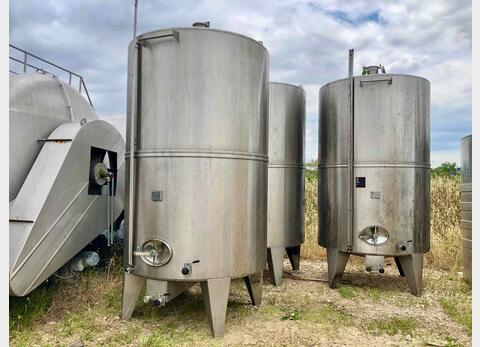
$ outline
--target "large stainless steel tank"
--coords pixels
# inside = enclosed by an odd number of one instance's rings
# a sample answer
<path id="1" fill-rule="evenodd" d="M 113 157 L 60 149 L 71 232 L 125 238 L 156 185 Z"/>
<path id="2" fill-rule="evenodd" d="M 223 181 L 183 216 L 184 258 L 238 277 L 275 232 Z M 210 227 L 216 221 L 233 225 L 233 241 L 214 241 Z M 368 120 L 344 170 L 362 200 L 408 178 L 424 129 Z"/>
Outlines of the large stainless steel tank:
<path id="1" fill-rule="evenodd" d="M 463 276 L 465 280 L 471 283 L 472 281 L 472 134 L 461 139 L 460 143 L 461 147 L 461 193 L 460 197 L 462 244 L 463 266 Z"/>
<path id="2" fill-rule="evenodd" d="M 125 246 L 126 267 L 122 313 L 123 318 L 130 317 L 139 293 L 145 282 L 166 281 L 165 288 L 171 287 L 167 296 L 165 291 L 148 292 L 145 300 L 160 304 L 172 298 L 173 294 L 196 282 L 200 282 L 212 331 L 215 336 L 222 336 L 231 278 L 245 278 L 253 300 L 258 304 L 261 299 L 261 278 L 266 256 L 268 102 L 268 53 L 261 43 L 239 34 L 206 28 L 195 27 L 153 31 L 137 37 L 138 50 L 132 42 L 129 47 L 129 64 L 127 130 L 127 146 L 135 141 L 133 161 L 131 147 L 127 151 L 127 177 L 128 205 L 126 213 L 127 236 Z"/>
<path id="3" fill-rule="evenodd" d="M 281 285 L 284 254 L 286 250 L 294 270 L 299 270 L 300 246 L 304 241 L 304 157 L 305 135 L 305 92 L 302 87 L 283 83 L 269 82 L 269 135 L 268 196 L 267 258 L 272 280 L 275 285 Z"/>
<path id="4" fill-rule="evenodd" d="M 119 133 L 109 124 L 98 119 L 93 109 L 84 97 L 66 83 L 55 77 L 38 73 L 30 73 L 10 77 L 10 145 L 9 172 L 10 176 L 9 235 L 9 279 L 10 295 L 19 296 L 27 295 L 107 229 L 111 232 L 112 223 L 119 218 L 123 209 L 124 169 L 124 158 L 125 142 Z"/>
<path id="5" fill-rule="evenodd" d="M 327 249 L 330 286 L 334 287 L 343 273 L 350 254 L 367 256 L 367 271 L 378 270 L 383 273 L 383 256 L 394 256 L 401 274 L 406 276 L 412 293 L 420 296 L 422 287 L 423 254 L 429 251 L 429 225 L 430 129 L 429 125 L 430 85 L 428 80 L 417 76 L 389 74 L 371 74 L 350 79 L 344 79 L 329 83 L 320 89 L 319 151 L 319 194 L 318 198 L 319 224 L 319 244 Z M 349 134 L 349 96 L 350 84 L 353 92 L 352 99 L 354 125 L 351 138 Z M 349 162 L 350 138 L 353 142 L 353 160 Z M 352 216 L 349 212 L 349 189 L 352 193 Z M 352 177 L 349 183 L 349 165 L 352 165 Z M 352 224 L 347 223 L 352 217 Z"/>
<path id="6" fill-rule="evenodd" d="M 63 123 L 79 121 L 84 118 L 90 121 L 98 118 L 92 108 L 83 96 L 66 83 L 56 78 L 37 73 L 11 76 L 9 80 L 10 102 L 9 131 L 9 201 L 14 200 L 44 143 L 37 140 L 47 138 L 53 130 Z"/>

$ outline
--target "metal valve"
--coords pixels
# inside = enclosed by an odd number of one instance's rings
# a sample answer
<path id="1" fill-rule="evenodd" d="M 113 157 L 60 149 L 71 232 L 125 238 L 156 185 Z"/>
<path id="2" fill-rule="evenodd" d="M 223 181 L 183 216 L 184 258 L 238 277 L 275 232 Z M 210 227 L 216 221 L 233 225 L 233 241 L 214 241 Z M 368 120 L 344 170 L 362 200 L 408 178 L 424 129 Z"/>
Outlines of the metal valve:
<path id="1" fill-rule="evenodd" d="M 403 252 L 407 251 L 409 244 L 410 243 L 412 243 L 412 240 L 407 240 L 409 241 L 399 243 L 397 247 L 398 247 L 399 250 Z"/>
<path id="2" fill-rule="evenodd" d="M 143 297 L 144 304 L 145 303 L 153 303 L 153 305 L 157 307 L 161 307 L 165 306 L 166 302 L 166 297 L 165 295 L 153 296 L 147 296 L 149 295 Z"/>
<path id="3" fill-rule="evenodd" d="M 192 270 L 192 264 L 198 263 L 201 261 L 199 260 L 195 260 L 193 261 L 188 263 L 184 263 L 184 265 L 181 270 L 181 273 L 185 276 L 191 274 Z"/>
<path id="4" fill-rule="evenodd" d="M 190 274 L 192 270 L 192 264 L 190 263 L 184 263 L 184 265 L 181 271 L 181 273 L 185 276 Z"/>

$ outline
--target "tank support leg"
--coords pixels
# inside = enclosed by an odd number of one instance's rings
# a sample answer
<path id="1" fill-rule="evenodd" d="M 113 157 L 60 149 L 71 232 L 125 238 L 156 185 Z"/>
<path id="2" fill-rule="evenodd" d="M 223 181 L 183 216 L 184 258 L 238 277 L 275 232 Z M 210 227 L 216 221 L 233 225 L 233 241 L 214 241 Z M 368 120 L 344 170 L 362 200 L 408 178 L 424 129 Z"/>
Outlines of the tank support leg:
<path id="1" fill-rule="evenodd" d="M 342 276 L 344 272 L 347 263 L 349 259 L 349 253 L 340 252 L 339 249 L 327 248 L 327 256 L 328 270 L 329 284 L 330 288 L 336 288 L 337 283 Z"/>
<path id="2" fill-rule="evenodd" d="M 262 298 L 263 276 L 263 270 L 262 272 L 248 276 L 244 277 L 244 280 L 249 294 L 252 302 L 252 305 L 257 306 L 261 305 Z"/>
<path id="3" fill-rule="evenodd" d="M 403 256 L 399 257 L 400 263 L 408 283 L 411 294 L 417 296 L 421 296 L 422 290 L 423 261 L 423 254 L 418 253 L 407 256 Z"/>
<path id="4" fill-rule="evenodd" d="M 224 330 L 229 292 L 230 292 L 230 286 L 231 278 L 218 278 L 200 282 L 202 292 L 205 306 L 211 330 L 214 337 L 222 337 L 224 334 Z"/>
<path id="5" fill-rule="evenodd" d="M 399 273 L 401 277 L 405 277 L 405 274 L 402 268 L 402 266 L 400 262 L 399 257 L 394 257 L 395 262 L 397 267 L 399 271 Z"/>
<path id="6" fill-rule="evenodd" d="M 273 285 L 278 286 L 282 284 L 283 264 L 285 249 L 284 247 L 271 247 L 267 249 L 267 260 L 271 278 Z"/>
<path id="7" fill-rule="evenodd" d="M 122 299 L 121 320 L 128 320 L 132 314 L 141 291 L 145 284 L 145 278 L 134 275 L 129 273 L 125 271 L 123 281 L 123 294 Z"/>
<path id="8" fill-rule="evenodd" d="M 300 255 L 301 245 L 297 245 L 299 246 L 290 247 L 286 248 L 286 251 L 293 269 L 294 270 L 299 270 L 300 260 Z"/>

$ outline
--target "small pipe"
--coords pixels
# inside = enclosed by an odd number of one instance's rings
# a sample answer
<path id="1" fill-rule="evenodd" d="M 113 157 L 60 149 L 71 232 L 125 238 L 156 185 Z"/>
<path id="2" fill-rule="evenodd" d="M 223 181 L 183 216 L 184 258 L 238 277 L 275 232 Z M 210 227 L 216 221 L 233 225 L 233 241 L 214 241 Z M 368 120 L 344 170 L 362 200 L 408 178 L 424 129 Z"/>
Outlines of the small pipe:
<path id="1" fill-rule="evenodd" d="M 348 202 L 348 213 L 347 228 L 348 232 L 347 237 L 347 250 L 351 253 L 353 246 L 354 222 L 353 198 L 354 192 L 354 104 L 354 95 L 353 97 L 354 89 L 353 71 L 354 59 L 354 49 L 349 49 L 349 74 L 348 78 L 349 88 L 349 119 L 348 138 L 349 142 L 348 163 Z"/>
<path id="2" fill-rule="evenodd" d="M 24 68 L 23 70 L 25 74 L 27 70 L 27 52 L 24 52 Z"/>
<path id="3" fill-rule="evenodd" d="M 110 195 L 109 188 L 110 182 L 108 182 L 107 187 L 108 190 L 107 195 L 107 246 L 109 246 L 111 245 L 110 236 L 111 238 L 110 231 Z"/>
<path id="4" fill-rule="evenodd" d="M 135 172 L 135 128 L 136 108 L 137 86 L 137 76 L 136 74 L 138 66 L 137 60 L 138 50 L 138 45 L 136 40 L 138 5 L 138 0 L 134 0 L 134 13 L 133 36 L 133 40 L 134 48 L 132 60 L 132 73 L 131 77 L 132 85 L 130 105 L 130 133 L 129 150 L 130 154 L 129 177 L 128 221 L 128 243 L 127 247 L 128 259 L 128 267 L 133 267 L 133 234 L 134 216 Z"/>

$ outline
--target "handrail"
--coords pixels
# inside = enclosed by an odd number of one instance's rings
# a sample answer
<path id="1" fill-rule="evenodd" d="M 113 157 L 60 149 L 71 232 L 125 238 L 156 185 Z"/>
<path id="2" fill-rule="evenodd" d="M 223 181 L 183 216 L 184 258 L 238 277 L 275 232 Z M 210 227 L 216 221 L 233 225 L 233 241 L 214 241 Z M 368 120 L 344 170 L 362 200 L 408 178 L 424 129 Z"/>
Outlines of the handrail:
<path id="1" fill-rule="evenodd" d="M 9 44 L 10 48 L 23 53 L 23 60 L 21 60 L 12 56 L 8 56 L 10 60 L 23 65 L 23 73 L 27 73 L 27 67 L 34 69 L 43 73 L 51 75 L 53 77 L 59 77 L 54 74 L 41 68 L 34 65 L 28 62 L 28 57 L 32 57 L 45 63 L 68 74 L 68 82 L 71 87 L 72 85 L 72 76 L 77 77 L 79 81 L 78 90 L 79 93 L 82 93 L 82 86 L 85 93 L 87 99 L 93 109 L 93 105 L 88 91 L 84 80 L 82 76 L 74 72 L 49 61 L 31 53 L 14 45 Z M 19 74 L 19 72 L 9 70 L 10 73 L 15 74 Z"/>

